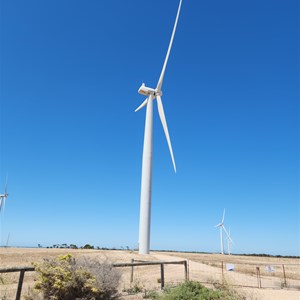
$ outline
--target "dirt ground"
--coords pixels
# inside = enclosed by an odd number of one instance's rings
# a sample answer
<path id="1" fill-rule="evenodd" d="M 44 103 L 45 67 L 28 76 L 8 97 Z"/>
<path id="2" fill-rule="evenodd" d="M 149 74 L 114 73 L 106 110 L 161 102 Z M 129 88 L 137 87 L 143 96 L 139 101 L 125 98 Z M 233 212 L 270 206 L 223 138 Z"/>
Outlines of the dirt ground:
<path id="1" fill-rule="evenodd" d="M 109 261 L 113 263 L 131 262 L 132 258 L 136 261 L 177 261 L 188 260 L 189 279 L 199 281 L 208 286 L 212 286 L 216 283 L 226 282 L 230 286 L 234 288 L 248 300 L 300 300 L 300 259 L 294 259 L 267 257 L 235 256 L 212 254 L 207 254 L 156 252 L 152 252 L 148 255 L 140 255 L 136 252 L 131 251 L 107 250 L 82 250 L 66 249 L 0 248 L 0 269 L 3 268 L 21 266 L 31 266 L 33 262 L 37 262 L 41 261 L 45 258 L 55 257 L 63 254 L 69 253 L 76 257 L 86 257 Z M 120 292 L 124 291 L 133 286 L 139 286 L 145 290 L 160 289 L 160 265 L 134 267 L 133 283 L 130 283 L 131 271 L 131 267 L 121 268 L 122 276 L 122 281 L 120 287 Z M 5 299 L 14 299 L 19 276 L 18 272 L 8 274 L 0 274 L 0 300 Z M 165 265 L 165 285 L 174 285 L 185 280 L 184 265 Z M 28 288 L 34 284 L 34 280 L 35 272 L 25 272 L 23 288 L 23 296 L 27 293 Z M 123 294 L 123 299 L 133 300 L 136 299 L 143 299 L 143 294 L 131 295 Z M 232 271 L 227 270 L 234 268 Z"/>

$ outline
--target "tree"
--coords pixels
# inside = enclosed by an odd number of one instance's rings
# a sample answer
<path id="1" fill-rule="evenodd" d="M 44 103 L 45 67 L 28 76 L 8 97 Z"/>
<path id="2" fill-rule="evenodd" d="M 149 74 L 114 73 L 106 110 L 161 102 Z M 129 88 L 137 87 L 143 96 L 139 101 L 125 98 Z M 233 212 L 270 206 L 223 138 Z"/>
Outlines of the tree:
<path id="1" fill-rule="evenodd" d="M 94 246 L 87 244 L 81 248 L 85 249 L 94 249 Z"/>

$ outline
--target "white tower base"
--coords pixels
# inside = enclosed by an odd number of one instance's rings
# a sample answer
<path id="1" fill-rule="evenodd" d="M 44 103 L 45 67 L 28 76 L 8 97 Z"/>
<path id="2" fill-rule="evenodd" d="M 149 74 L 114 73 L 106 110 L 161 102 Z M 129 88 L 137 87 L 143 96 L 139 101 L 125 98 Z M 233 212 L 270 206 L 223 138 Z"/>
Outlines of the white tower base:
<path id="1" fill-rule="evenodd" d="M 143 156 L 142 169 L 141 192 L 140 205 L 140 214 L 139 237 L 139 254 L 149 254 L 150 248 L 150 233 L 151 211 L 151 203 L 152 181 L 152 144 L 153 104 L 153 96 L 151 93 L 148 98 L 147 108 L 146 113 L 145 128 L 144 137 Z"/>

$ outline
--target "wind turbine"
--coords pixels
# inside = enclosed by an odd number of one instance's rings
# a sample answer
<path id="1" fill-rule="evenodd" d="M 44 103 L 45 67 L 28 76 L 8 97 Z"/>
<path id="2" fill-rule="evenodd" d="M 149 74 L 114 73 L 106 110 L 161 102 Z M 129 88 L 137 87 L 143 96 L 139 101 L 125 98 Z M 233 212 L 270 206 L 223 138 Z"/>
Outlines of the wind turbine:
<path id="1" fill-rule="evenodd" d="M 0 213 L 3 209 L 3 213 L 4 211 L 6 202 L 7 196 L 8 198 L 7 187 L 7 178 L 6 176 L 5 189 L 3 194 L 0 194 Z"/>
<path id="2" fill-rule="evenodd" d="M 215 228 L 219 227 L 220 229 L 220 234 L 221 250 L 221 254 L 224 254 L 224 249 L 223 240 L 222 231 L 224 227 L 225 209 L 224 208 L 223 214 L 222 221 L 218 224 L 214 226 Z M 226 233 L 226 228 L 225 231 Z"/>
<path id="3" fill-rule="evenodd" d="M 172 45 L 177 25 L 181 7 L 182 0 L 180 0 L 174 26 L 169 45 L 163 66 L 157 85 L 155 89 L 148 87 L 143 83 L 137 92 L 147 97 L 144 101 L 135 111 L 136 112 L 147 105 L 146 114 L 143 151 L 142 170 L 140 206 L 140 214 L 139 237 L 139 254 L 149 254 L 150 246 L 150 230 L 151 208 L 152 173 L 152 142 L 153 120 L 153 100 L 157 100 L 158 113 L 162 124 L 167 141 L 175 173 L 176 173 L 176 167 L 171 143 L 161 97 L 162 95 L 162 86 L 166 68 Z"/>
<path id="4" fill-rule="evenodd" d="M 230 231 L 230 227 L 228 230 L 228 233 L 225 227 L 224 225 L 224 230 L 227 236 L 227 241 L 228 251 L 228 255 L 231 255 L 231 247 L 233 243 L 233 241 L 231 237 Z"/>

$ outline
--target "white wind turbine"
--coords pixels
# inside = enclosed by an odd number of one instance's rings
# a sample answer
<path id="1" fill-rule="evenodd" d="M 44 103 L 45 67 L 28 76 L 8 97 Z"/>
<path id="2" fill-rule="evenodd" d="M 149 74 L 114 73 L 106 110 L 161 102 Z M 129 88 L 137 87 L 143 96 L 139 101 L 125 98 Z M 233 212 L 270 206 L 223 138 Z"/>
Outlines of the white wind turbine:
<path id="1" fill-rule="evenodd" d="M 220 234 L 221 250 L 221 254 L 224 254 L 224 252 L 223 237 L 222 232 L 224 228 L 226 233 L 226 230 L 224 226 L 225 210 L 224 208 L 223 214 L 222 221 L 218 224 L 214 226 L 215 228 L 219 227 L 220 229 Z"/>
<path id="2" fill-rule="evenodd" d="M 147 105 L 146 114 L 144 137 L 142 169 L 141 189 L 140 208 L 139 242 L 139 254 L 149 254 L 150 246 L 150 230 L 151 208 L 152 171 L 152 139 L 153 117 L 153 100 L 157 100 L 158 113 L 165 133 L 175 172 L 176 172 L 176 167 L 171 143 L 161 97 L 162 95 L 162 85 L 167 64 L 173 41 L 181 8 L 182 0 L 180 0 L 175 22 L 166 56 L 160 76 L 157 85 L 155 89 L 147 87 L 143 83 L 137 92 L 148 97 L 145 100 L 135 111 L 137 111 Z"/>
<path id="3" fill-rule="evenodd" d="M 227 241 L 228 251 L 228 255 L 231 255 L 231 250 L 233 242 L 232 237 L 231 239 L 230 228 L 228 229 L 228 233 L 225 227 L 224 225 L 224 230 L 227 236 Z"/>
<path id="4" fill-rule="evenodd" d="M 6 202 L 7 196 L 8 198 L 7 187 L 7 178 L 6 176 L 5 189 L 3 194 L 0 194 L 0 213 L 3 209 L 3 213 L 4 211 Z"/>

